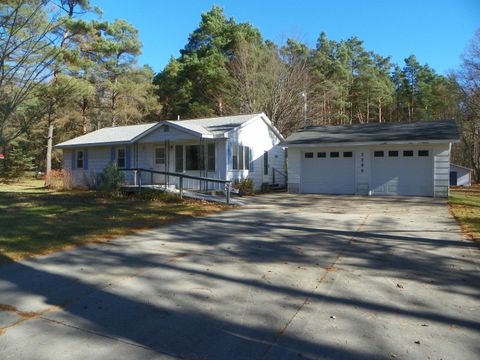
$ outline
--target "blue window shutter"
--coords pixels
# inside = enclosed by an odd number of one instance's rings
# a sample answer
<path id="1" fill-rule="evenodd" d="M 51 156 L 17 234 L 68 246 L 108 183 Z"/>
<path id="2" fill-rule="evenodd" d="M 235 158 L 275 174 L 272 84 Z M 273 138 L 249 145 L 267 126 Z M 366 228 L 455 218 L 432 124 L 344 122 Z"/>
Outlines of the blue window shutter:
<path id="1" fill-rule="evenodd" d="M 227 171 L 232 169 L 232 144 L 233 143 L 229 142 L 227 144 Z"/>
<path id="2" fill-rule="evenodd" d="M 254 166 L 253 153 L 252 148 L 249 148 L 249 155 L 250 163 L 249 167 L 250 171 L 254 171 Z"/>
<path id="3" fill-rule="evenodd" d="M 131 148 L 132 147 L 128 146 L 126 147 L 125 160 L 126 163 L 125 166 L 126 169 L 130 169 L 131 155 Z"/>
<path id="4" fill-rule="evenodd" d="M 84 152 L 84 169 L 87 170 L 88 170 L 88 149 L 85 149 Z"/>
<path id="5" fill-rule="evenodd" d="M 72 150 L 71 159 L 71 170 L 74 170 L 76 167 L 76 150 Z"/>
<path id="6" fill-rule="evenodd" d="M 111 161 L 114 162 L 115 162 L 116 156 L 116 151 L 115 147 L 111 147 Z"/>

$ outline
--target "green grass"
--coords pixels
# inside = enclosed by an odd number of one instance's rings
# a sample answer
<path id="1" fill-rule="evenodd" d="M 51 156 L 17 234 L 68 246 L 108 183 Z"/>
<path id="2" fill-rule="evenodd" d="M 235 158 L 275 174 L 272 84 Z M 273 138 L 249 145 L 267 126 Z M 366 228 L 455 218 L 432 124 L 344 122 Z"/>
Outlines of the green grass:
<path id="1" fill-rule="evenodd" d="M 464 233 L 474 240 L 480 241 L 480 184 L 471 186 L 471 188 L 462 188 L 454 189 L 450 191 L 449 201 L 450 209 L 453 215 L 459 222 Z"/>
<path id="2" fill-rule="evenodd" d="M 38 254 L 43 254 L 82 244 L 107 240 L 114 237 L 157 226 L 172 221 L 199 216 L 207 213 L 224 209 L 221 205 L 189 200 L 180 201 L 168 197 L 164 199 L 146 200 L 135 198 L 105 198 L 92 191 L 77 191 L 59 192 L 43 188 L 43 182 L 38 180 L 24 180 L 17 183 L 0 183 L 0 261 L 17 260 Z"/>

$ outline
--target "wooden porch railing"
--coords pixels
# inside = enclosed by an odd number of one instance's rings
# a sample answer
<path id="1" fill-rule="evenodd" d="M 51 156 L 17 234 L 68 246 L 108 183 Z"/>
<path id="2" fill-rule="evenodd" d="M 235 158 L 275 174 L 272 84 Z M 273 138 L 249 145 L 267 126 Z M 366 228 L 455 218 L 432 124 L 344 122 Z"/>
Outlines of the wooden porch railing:
<path id="1" fill-rule="evenodd" d="M 223 184 L 226 198 L 226 203 L 230 205 L 231 191 L 231 181 L 213 178 L 190 175 L 179 173 L 141 168 L 132 168 L 128 169 L 119 169 L 120 171 L 127 172 L 133 172 L 134 176 L 134 186 L 138 187 L 140 192 L 142 188 L 142 173 L 150 174 L 151 183 L 153 186 L 153 175 L 156 174 L 164 175 L 170 177 L 175 177 L 179 179 L 179 194 L 180 198 L 183 198 L 184 186 L 184 179 L 188 179 L 197 180 L 201 182 L 208 182 L 220 184 Z M 165 188 L 167 185 L 165 183 Z"/>

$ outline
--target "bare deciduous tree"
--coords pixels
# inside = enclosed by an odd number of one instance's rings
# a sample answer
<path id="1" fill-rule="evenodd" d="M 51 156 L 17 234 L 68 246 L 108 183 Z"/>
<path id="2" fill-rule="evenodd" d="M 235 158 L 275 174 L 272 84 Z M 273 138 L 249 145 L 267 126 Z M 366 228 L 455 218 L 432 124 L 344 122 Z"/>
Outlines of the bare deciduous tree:
<path id="1" fill-rule="evenodd" d="M 457 148 L 454 157 L 464 164 L 473 168 L 476 180 L 480 181 L 480 28 L 476 33 L 472 41 L 463 56 L 463 63 L 460 71 L 456 74 L 457 80 L 462 92 L 462 97 L 460 119 L 461 138 L 462 142 Z"/>
<path id="2" fill-rule="evenodd" d="M 303 103 L 302 92 L 308 91 L 308 65 L 306 59 L 299 56 L 295 57 L 289 56 L 287 60 L 277 47 L 270 43 L 258 45 L 245 42 L 240 42 L 237 46 L 232 60 L 229 65 L 231 80 L 226 86 L 225 91 L 228 95 L 230 107 L 228 112 L 235 113 L 242 113 L 265 112 L 276 126 L 283 134 L 288 135 L 303 125 Z"/>

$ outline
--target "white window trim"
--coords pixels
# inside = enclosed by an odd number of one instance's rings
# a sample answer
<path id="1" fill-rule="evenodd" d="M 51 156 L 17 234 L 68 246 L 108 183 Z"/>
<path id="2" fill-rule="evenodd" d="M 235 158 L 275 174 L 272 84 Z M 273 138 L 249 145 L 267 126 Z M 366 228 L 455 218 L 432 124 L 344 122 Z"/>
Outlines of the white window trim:
<path id="1" fill-rule="evenodd" d="M 158 146 L 154 148 L 154 164 L 157 165 L 165 165 L 166 163 L 166 150 L 165 146 Z M 157 149 L 163 149 L 163 163 L 161 163 L 157 162 L 157 159 L 161 159 L 162 158 L 157 158 Z"/>
<path id="2" fill-rule="evenodd" d="M 117 168 L 121 169 L 125 169 L 127 166 L 126 148 L 124 147 L 120 147 L 116 149 L 116 164 Z M 121 168 L 118 164 L 119 158 L 119 154 L 120 150 L 123 150 L 124 152 L 124 166 L 122 167 Z"/>

